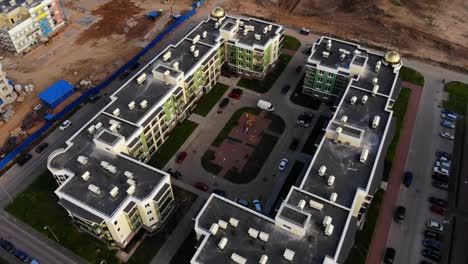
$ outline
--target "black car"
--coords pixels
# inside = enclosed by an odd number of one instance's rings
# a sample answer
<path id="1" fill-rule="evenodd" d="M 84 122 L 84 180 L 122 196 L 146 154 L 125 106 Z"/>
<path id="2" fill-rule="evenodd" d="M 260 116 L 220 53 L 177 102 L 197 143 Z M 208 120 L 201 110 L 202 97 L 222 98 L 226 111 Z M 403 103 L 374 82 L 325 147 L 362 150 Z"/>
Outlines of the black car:
<path id="1" fill-rule="evenodd" d="M 93 103 L 100 99 L 101 98 L 101 94 L 100 93 L 96 93 L 94 94 L 93 94 L 88 98 L 89 102 Z"/>
<path id="2" fill-rule="evenodd" d="M 313 114 L 309 113 L 304 113 L 300 115 L 299 115 L 296 122 L 297 125 L 305 127 L 308 127 L 311 122 L 313 118 Z"/>
<path id="3" fill-rule="evenodd" d="M 32 157 L 32 155 L 28 153 L 24 153 L 26 154 L 21 154 L 19 158 L 18 159 L 17 164 L 20 166 L 22 166 L 28 162 Z"/>
<path id="4" fill-rule="evenodd" d="M 423 249 L 421 253 L 422 253 L 423 256 L 434 261 L 439 262 L 441 258 L 440 254 L 438 252 L 428 249 Z"/>
<path id="5" fill-rule="evenodd" d="M 120 80 L 123 80 L 127 78 L 130 74 L 128 71 L 126 71 L 122 73 L 119 77 Z"/>
<path id="6" fill-rule="evenodd" d="M 413 173 L 409 171 L 407 171 L 406 173 L 405 171 L 403 182 L 406 187 L 409 188 L 412 182 L 413 177 Z"/>
<path id="7" fill-rule="evenodd" d="M 213 192 L 214 193 L 220 196 L 225 197 L 226 197 L 227 194 L 226 193 L 224 190 L 216 189 L 214 189 Z"/>
<path id="8" fill-rule="evenodd" d="M 435 180 L 433 181 L 432 182 L 432 186 L 443 190 L 448 190 L 448 183 L 436 180 Z"/>
<path id="9" fill-rule="evenodd" d="M 398 206 L 395 212 L 394 218 L 395 222 L 400 223 L 402 223 L 404 220 L 405 216 L 406 208 L 402 206 Z"/>
<path id="10" fill-rule="evenodd" d="M 437 173 L 433 173 L 432 175 L 432 179 L 434 179 L 434 180 L 442 182 L 447 183 L 449 182 L 449 178 L 448 176 Z"/>
<path id="11" fill-rule="evenodd" d="M 424 231 L 424 237 L 430 239 L 437 240 L 435 241 L 440 241 L 442 238 L 441 234 L 438 233 L 432 230 L 427 229 L 427 230 Z"/>
<path id="12" fill-rule="evenodd" d="M 283 94 L 287 94 L 288 90 L 289 91 L 291 87 L 290 85 L 286 85 L 281 89 L 281 93 Z"/>
<path id="13" fill-rule="evenodd" d="M 225 98 L 220 102 L 219 107 L 223 109 L 224 108 L 228 105 L 230 100 L 228 99 L 230 98 Z"/>
<path id="14" fill-rule="evenodd" d="M 138 63 L 133 64 L 129 69 L 132 71 L 136 70 L 140 65 L 140 63 L 136 62 Z"/>
<path id="15" fill-rule="evenodd" d="M 173 171 L 172 168 L 169 168 L 167 171 L 168 174 L 177 179 L 181 179 L 182 178 L 182 174 L 178 171 L 177 170 Z"/>
<path id="16" fill-rule="evenodd" d="M 394 248 L 387 248 L 385 252 L 384 259 L 384 263 L 387 264 L 392 264 L 394 261 L 395 256 L 396 252 Z"/>
<path id="17" fill-rule="evenodd" d="M 10 253 L 13 253 L 15 250 L 15 248 L 13 244 L 7 240 L 1 239 L 0 240 L 0 247 L 4 249 Z"/>
<path id="18" fill-rule="evenodd" d="M 45 149 L 47 148 L 49 144 L 45 142 L 44 142 L 40 144 L 36 147 L 35 152 L 38 153 L 42 153 L 44 150 Z"/>
<path id="19" fill-rule="evenodd" d="M 452 155 L 450 153 L 443 151 L 438 151 L 436 154 L 437 157 L 446 157 L 448 159 L 452 159 Z"/>
<path id="20" fill-rule="evenodd" d="M 297 148 L 299 143 L 299 139 L 294 137 L 289 147 L 289 148 L 291 151 L 295 151 Z"/>
<path id="21" fill-rule="evenodd" d="M 303 67 L 300 65 L 296 67 L 296 73 L 300 73 L 301 72 Z"/>
<path id="22" fill-rule="evenodd" d="M 448 202 L 446 200 L 439 198 L 431 196 L 431 197 L 428 198 L 429 202 L 433 204 L 440 205 L 438 206 L 446 207 L 448 206 Z"/>

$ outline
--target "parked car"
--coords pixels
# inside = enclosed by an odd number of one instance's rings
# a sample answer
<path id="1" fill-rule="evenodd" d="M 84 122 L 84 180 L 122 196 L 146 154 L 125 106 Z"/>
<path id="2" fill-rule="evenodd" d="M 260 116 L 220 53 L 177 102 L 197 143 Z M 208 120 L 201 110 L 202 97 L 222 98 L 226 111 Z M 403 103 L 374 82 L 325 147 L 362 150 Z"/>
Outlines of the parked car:
<path id="1" fill-rule="evenodd" d="M 196 188 L 205 192 L 207 192 L 209 188 L 207 184 L 201 182 L 197 182 L 194 184 L 194 188 L 195 186 Z"/>
<path id="2" fill-rule="evenodd" d="M 290 144 L 289 148 L 291 151 L 295 151 L 297 148 L 299 144 L 299 139 L 295 137 L 292 140 L 291 144 Z"/>
<path id="3" fill-rule="evenodd" d="M 432 186 L 436 188 L 438 188 L 444 190 L 448 190 L 448 183 L 440 181 L 432 181 Z"/>
<path id="4" fill-rule="evenodd" d="M 432 205 L 430 208 L 431 211 L 437 214 L 444 216 L 447 214 L 447 209 L 443 207 L 436 205 Z"/>
<path id="5" fill-rule="evenodd" d="M 40 262 L 38 260 L 32 259 L 30 263 L 31 264 L 40 264 Z"/>
<path id="6" fill-rule="evenodd" d="M 285 158 L 281 160 L 278 168 L 280 171 L 284 171 L 287 166 L 288 162 L 288 159 L 285 159 Z"/>
<path id="7" fill-rule="evenodd" d="M 405 216 L 406 208 L 402 206 L 398 206 L 395 211 L 395 213 L 394 218 L 395 222 L 399 223 L 403 223 Z"/>
<path id="8" fill-rule="evenodd" d="M 444 131 L 442 131 L 441 133 L 440 131 L 440 136 L 443 138 L 451 140 L 454 140 L 454 135 L 448 132 Z"/>
<path id="9" fill-rule="evenodd" d="M 390 247 L 386 249 L 384 256 L 384 264 L 393 264 L 396 253 L 395 249 Z"/>
<path id="10" fill-rule="evenodd" d="M 290 85 L 287 85 L 283 86 L 283 88 L 281 90 L 282 95 L 283 94 L 288 94 L 286 93 L 290 90 L 291 86 Z"/>
<path id="11" fill-rule="evenodd" d="M 427 258 L 432 260 L 438 262 L 440 261 L 441 257 L 439 253 L 429 249 L 423 249 L 422 251 L 422 255 Z"/>
<path id="12" fill-rule="evenodd" d="M 171 175 L 171 176 L 177 178 L 175 179 L 180 179 L 182 178 L 182 174 L 178 171 L 177 170 L 173 171 L 172 168 L 169 168 L 167 171 L 167 173 Z"/>
<path id="13" fill-rule="evenodd" d="M 257 105 L 257 107 L 263 110 L 267 111 L 272 112 L 274 111 L 274 107 L 270 102 L 263 100 L 258 100 Z"/>
<path id="14" fill-rule="evenodd" d="M 255 207 L 256 211 L 261 212 L 262 212 L 262 208 L 259 200 L 257 199 L 252 201 L 254 202 L 253 203 Z"/>
<path id="15" fill-rule="evenodd" d="M 219 107 L 223 109 L 228 105 L 230 101 L 229 98 L 225 98 L 220 102 Z"/>
<path id="16" fill-rule="evenodd" d="M 23 262 L 26 263 L 30 261 L 30 257 L 24 252 L 20 250 L 16 249 L 13 254 L 16 257 Z"/>
<path id="17" fill-rule="evenodd" d="M 227 196 L 226 192 L 224 190 L 218 189 L 214 189 L 213 192 L 214 193 L 220 196 L 225 197 Z"/>
<path id="18" fill-rule="evenodd" d="M 88 98 L 89 102 L 93 103 L 100 99 L 101 98 L 101 94 L 99 93 L 95 93 L 93 94 Z"/>
<path id="19" fill-rule="evenodd" d="M 28 162 L 32 157 L 32 155 L 28 153 L 25 153 L 20 155 L 17 161 L 18 166 L 22 166 Z"/>
<path id="20" fill-rule="evenodd" d="M 299 34 L 305 35 L 309 35 L 310 31 L 309 29 L 302 27 L 299 32 L 301 33 Z"/>
<path id="21" fill-rule="evenodd" d="M 0 239 L 0 247 L 9 252 L 9 253 L 13 253 L 15 250 L 15 248 L 13 244 L 7 240 L 3 239 Z"/>
<path id="22" fill-rule="evenodd" d="M 71 126 L 72 123 L 70 122 L 72 121 L 66 120 L 61 124 L 62 125 L 58 128 L 62 131 L 63 131 L 70 126 Z"/>
<path id="23" fill-rule="evenodd" d="M 300 74 L 303 68 L 300 64 L 299 66 L 297 66 L 295 70 L 297 74 L 298 73 L 299 75 L 299 72 Z"/>
<path id="24" fill-rule="evenodd" d="M 442 120 L 444 121 L 441 121 L 441 125 L 448 128 L 453 129 L 455 128 L 455 123 L 451 121 L 446 120 Z"/>
<path id="25" fill-rule="evenodd" d="M 443 231 L 443 228 L 442 224 L 434 220 L 429 220 L 426 222 L 426 226 L 431 229 L 438 231 Z"/>
<path id="26" fill-rule="evenodd" d="M 436 156 L 439 158 L 444 157 L 448 159 L 452 159 L 452 155 L 450 153 L 443 151 L 438 151 L 437 153 L 436 151 Z"/>
<path id="27" fill-rule="evenodd" d="M 438 156 L 438 161 L 445 162 L 449 162 L 450 164 L 451 161 L 452 160 L 444 156 L 440 156 L 439 158 Z"/>
<path id="28" fill-rule="evenodd" d="M 449 170 L 451 166 L 450 162 L 436 161 L 435 164 L 436 167 L 439 167 L 444 168 L 448 170 Z"/>
<path id="29" fill-rule="evenodd" d="M 449 182 L 449 178 L 448 176 L 436 173 L 433 173 L 432 175 L 432 179 L 437 180 L 435 181 L 440 181 L 448 184 Z"/>
<path id="30" fill-rule="evenodd" d="M 448 176 L 449 176 L 449 170 L 446 168 L 436 166 L 434 167 L 433 168 L 433 172 Z"/>
<path id="31" fill-rule="evenodd" d="M 44 142 L 43 142 L 37 146 L 35 150 L 36 153 L 42 153 L 49 145 L 48 143 Z"/>
<path id="32" fill-rule="evenodd" d="M 431 197 L 428 198 L 429 202 L 433 204 L 440 205 L 438 206 L 446 207 L 448 206 L 448 202 L 446 200 L 439 198 L 431 196 Z"/>
<path id="33" fill-rule="evenodd" d="M 129 76 L 131 74 L 127 71 L 126 71 L 122 73 L 119 77 L 120 80 L 123 80 Z"/>
<path id="34" fill-rule="evenodd" d="M 311 113 L 303 113 L 298 116 L 296 123 L 299 126 L 308 127 L 310 124 L 313 118 L 313 114 Z"/>
<path id="35" fill-rule="evenodd" d="M 137 61 L 136 63 L 132 65 L 129 69 L 132 71 L 136 70 L 140 65 L 139 61 L 138 63 Z"/>
<path id="36" fill-rule="evenodd" d="M 409 188 L 412 182 L 413 177 L 413 173 L 409 171 L 405 172 L 403 180 L 404 185 L 408 188 Z"/>
<path id="37" fill-rule="evenodd" d="M 452 111 L 445 109 L 442 112 L 442 118 L 450 119 L 452 120 L 456 120 L 458 118 L 458 114 Z"/>
<path id="38" fill-rule="evenodd" d="M 249 202 L 243 199 L 237 198 L 235 198 L 234 201 L 235 202 L 246 207 L 248 207 L 249 203 Z"/>
<path id="39" fill-rule="evenodd" d="M 232 89 L 232 90 L 228 96 L 231 98 L 236 99 L 240 99 L 242 94 L 243 94 L 243 90 L 238 88 L 236 88 Z"/>
<path id="40" fill-rule="evenodd" d="M 177 155 L 176 162 L 177 163 L 181 164 L 184 161 L 188 154 L 186 154 L 188 153 L 184 151 L 182 152 L 181 152 Z"/>
<path id="41" fill-rule="evenodd" d="M 427 230 L 424 231 L 424 237 L 428 239 L 433 239 L 437 241 L 440 241 L 442 238 L 441 234 L 438 233 L 432 230 L 427 229 Z"/>
<path id="42" fill-rule="evenodd" d="M 426 239 L 422 241 L 423 246 L 433 250 L 439 251 L 441 247 L 440 242 L 432 240 Z"/>

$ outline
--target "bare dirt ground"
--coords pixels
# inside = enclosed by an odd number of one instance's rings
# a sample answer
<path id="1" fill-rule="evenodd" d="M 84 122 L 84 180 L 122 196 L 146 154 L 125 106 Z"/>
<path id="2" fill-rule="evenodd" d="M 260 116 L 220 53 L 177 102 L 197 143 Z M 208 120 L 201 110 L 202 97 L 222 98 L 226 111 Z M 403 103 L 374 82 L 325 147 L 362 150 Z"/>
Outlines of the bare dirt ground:
<path id="1" fill-rule="evenodd" d="M 170 5 L 161 1 L 143 0 L 64 0 L 63 4 L 68 23 L 51 41 L 47 46 L 40 46 L 25 55 L 17 55 L 5 52 L 0 52 L 1 60 L 8 77 L 18 83 L 35 83 L 36 91 L 26 97 L 23 102 L 16 102 L 14 109 L 16 113 L 13 118 L 1 126 L 0 141 L 0 146 L 5 142 L 11 132 L 17 132 L 27 114 L 31 112 L 33 107 L 40 103 L 37 94 L 58 80 L 63 79 L 75 84 L 84 79 L 89 80 L 96 84 L 103 80 L 126 62 L 153 39 L 156 35 L 166 27 L 170 20 Z M 191 0 L 178 0 L 173 7 L 174 13 L 190 9 Z M 147 12 L 163 9 L 164 15 L 155 21 L 148 20 L 145 16 Z M 37 129 L 42 123 L 38 123 L 35 128 L 28 130 L 24 137 Z"/>
<path id="2" fill-rule="evenodd" d="M 454 66 L 461 70 L 467 71 L 468 67 L 468 1 L 464 0 L 401 0 L 401 5 L 394 4 L 394 0 L 246 0 L 228 3 L 225 7 L 230 12 L 236 12 L 247 15 L 265 18 L 286 25 L 298 27 L 305 27 L 317 32 L 389 49 L 395 49 L 407 56 L 412 56 L 430 60 L 436 63 Z"/>

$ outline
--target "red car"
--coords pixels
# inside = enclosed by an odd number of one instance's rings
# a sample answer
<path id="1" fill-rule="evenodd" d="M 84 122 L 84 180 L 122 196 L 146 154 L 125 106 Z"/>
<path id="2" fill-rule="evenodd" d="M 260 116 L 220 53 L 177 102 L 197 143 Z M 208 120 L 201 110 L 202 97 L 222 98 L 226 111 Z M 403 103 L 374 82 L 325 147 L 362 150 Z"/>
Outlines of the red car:
<path id="1" fill-rule="evenodd" d="M 240 99 L 243 92 L 242 89 L 236 88 L 232 90 L 228 96 L 231 98 L 239 100 L 237 99 Z"/>
<path id="2" fill-rule="evenodd" d="M 432 212 L 439 214 L 443 216 L 444 216 L 448 213 L 447 212 L 446 208 L 436 205 L 432 205 L 430 208 Z"/>
<path id="3" fill-rule="evenodd" d="M 194 188 L 195 186 L 196 188 L 201 190 L 205 192 L 207 192 L 209 188 L 207 184 L 200 182 L 198 182 L 194 184 Z"/>
<path id="4" fill-rule="evenodd" d="M 183 162 L 187 156 L 187 152 L 183 151 L 185 152 L 180 152 L 177 157 L 176 159 L 176 163 L 180 163 L 179 164 Z"/>

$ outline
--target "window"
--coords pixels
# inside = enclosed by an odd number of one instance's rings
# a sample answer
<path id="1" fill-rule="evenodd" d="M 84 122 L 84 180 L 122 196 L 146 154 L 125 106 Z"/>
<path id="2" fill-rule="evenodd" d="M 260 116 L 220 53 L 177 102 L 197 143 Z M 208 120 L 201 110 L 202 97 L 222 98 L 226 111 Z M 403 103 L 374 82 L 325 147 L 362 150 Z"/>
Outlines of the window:
<path id="1" fill-rule="evenodd" d="M 117 225 L 117 221 L 114 221 L 114 225 Z"/>
<path id="2" fill-rule="evenodd" d="M 118 228 L 117 231 L 120 232 L 120 228 Z"/>
<path id="3" fill-rule="evenodd" d="M 251 54 L 251 51 L 250 50 L 246 50 L 246 54 Z"/>
<path id="4" fill-rule="evenodd" d="M 321 88 L 321 85 L 320 84 L 316 84 L 316 88 L 319 89 Z"/>
<path id="5" fill-rule="evenodd" d="M 147 212 L 148 215 L 152 213 L 151 209 L 150 211 Z"/>
<path id="6" fill-rule="evenodd" d="M 151 205 L 149 203 L 145 205 L 145 208 L 149 207 Z"/>
<path id="7" fill-rule="evenodd" d="M 251 61 L 251 58 L 250 57 L 246 57 L 246 61 L 249 62 Z"/>
<path id="8" fill-rule="evenodd" d="M 319 74 L 322 75 L 324 74 L 324 71 L 323 70 L 319 70 Z"/>
<path id="9" fill-rule="evenodd" d="M 323 78 L 317 78 L 317 82 L 320 83 L 324 82 L 323 81 Z"/>
<path id="10" fill-rule="evenodd" d="M 333 77 L 335 75 L 332 73 L 328 73 L 329 78 L 330 77 Z"/>
<path id="11" fill-rule="evenodd" d="M 332 81 L 331 80 L 327 80 L 326 83 L 327 85 L 331 85 Z"/>

